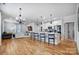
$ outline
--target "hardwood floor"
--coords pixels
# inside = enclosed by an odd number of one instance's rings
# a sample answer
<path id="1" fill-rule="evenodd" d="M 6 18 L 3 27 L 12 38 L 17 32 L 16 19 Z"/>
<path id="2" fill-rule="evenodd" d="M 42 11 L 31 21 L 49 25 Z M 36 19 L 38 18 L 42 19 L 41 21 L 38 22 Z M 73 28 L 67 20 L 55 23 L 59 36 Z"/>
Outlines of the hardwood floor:
<path id="1" fill-rule="evenodd" d="M 76 51 L 75 42 L 69 40 L 65 40 L 61 41 L 61 43 L 57 45 L 55 45 L 55 46 L 51 44 L 49 45 L 46 43 L 35 40 L 36 41 L 29 39 L 31 38 L 26 37 L 28 38 L 11 39 L 7 39 L 2 41 L 2 46 L 0 46 L 0 54 L 3 55 L 75 55 L 76 53 Z"/>

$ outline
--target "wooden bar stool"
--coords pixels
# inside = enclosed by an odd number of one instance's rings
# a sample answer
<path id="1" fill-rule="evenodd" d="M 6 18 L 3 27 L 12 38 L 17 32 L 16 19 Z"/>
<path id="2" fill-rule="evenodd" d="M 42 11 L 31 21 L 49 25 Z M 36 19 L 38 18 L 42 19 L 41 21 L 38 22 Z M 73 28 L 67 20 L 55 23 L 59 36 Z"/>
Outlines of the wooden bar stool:
<path id="1" fill-rule="evenodd" d="M 43 39 L 45 43 L 46 40 L 46 36 L 45 33 L 40 33 L 40 43 Z"/>
<path id="2" fill-rule="evenodd" d="M 51 42 L 52 39 L 54 46 L 55 44 L 55 34 L 48 34 L 48 44 L 52 43 Z"/>

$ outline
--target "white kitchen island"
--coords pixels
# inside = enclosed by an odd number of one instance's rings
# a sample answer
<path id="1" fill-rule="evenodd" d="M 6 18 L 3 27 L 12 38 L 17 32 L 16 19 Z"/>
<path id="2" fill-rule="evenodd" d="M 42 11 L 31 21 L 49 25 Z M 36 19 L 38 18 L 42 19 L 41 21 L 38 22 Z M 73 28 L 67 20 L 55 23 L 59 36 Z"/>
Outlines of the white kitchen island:
<path id="1" fill-rule="evenodd" d="M 60 33 L 56 33 L 50 32 L 52 33 L 47 32 L 38 32 L 39 37 L 35 38 L 38 40 L 40 40 L 40 34 L 41 33 L 45 33 L 45 38 L 46 36 L 45 41 L 45 42 L 49 43 L 48 42 L 48 34 L 55 34 L 55 45 L 59 44 L 60 42 Z M 53 44 L 53 41 L 52 38 L 50 43 Z M 42 38 L 41 40 L 44 41 Z M 36 33 L 35 31 L 34 33 Z"/>

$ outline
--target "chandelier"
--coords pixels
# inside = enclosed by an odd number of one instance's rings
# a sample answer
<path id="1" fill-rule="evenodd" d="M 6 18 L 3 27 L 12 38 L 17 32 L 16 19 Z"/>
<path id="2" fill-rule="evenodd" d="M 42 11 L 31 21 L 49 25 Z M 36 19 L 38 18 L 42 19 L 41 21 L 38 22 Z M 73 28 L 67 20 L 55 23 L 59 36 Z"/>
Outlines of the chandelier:
<path id="1" fill-rule="evenodd" d="M 22 24 L 26 21 L 23 20 L 26 20 L 22 18 L 22 8 L 19 8 L 19 15 L 20 16 L 16 17 L 16 21 L 20 24 Z"/>

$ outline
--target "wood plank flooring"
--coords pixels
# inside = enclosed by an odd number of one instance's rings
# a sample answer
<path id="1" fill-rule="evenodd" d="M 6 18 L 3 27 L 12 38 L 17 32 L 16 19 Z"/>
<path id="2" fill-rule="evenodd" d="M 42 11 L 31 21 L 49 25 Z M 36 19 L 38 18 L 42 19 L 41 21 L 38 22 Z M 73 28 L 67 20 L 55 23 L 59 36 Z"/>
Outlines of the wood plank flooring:
<path id="1" fill-rule="evenodd" d="M 65 40 L 61 41 L 61 43 L 57 45 L 55 45 L 55 46 L 51 44 L 49 45 L 46 43 L 35 40 L 32 40 L 28 37 L 26 38 L 12 39 L 7 39 L 2 41 L 2 46 L 0 46 L 0 55 L 75 55 L 76 53 L 76 51 L 75 42 L 69 40 Z"/>

